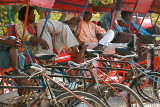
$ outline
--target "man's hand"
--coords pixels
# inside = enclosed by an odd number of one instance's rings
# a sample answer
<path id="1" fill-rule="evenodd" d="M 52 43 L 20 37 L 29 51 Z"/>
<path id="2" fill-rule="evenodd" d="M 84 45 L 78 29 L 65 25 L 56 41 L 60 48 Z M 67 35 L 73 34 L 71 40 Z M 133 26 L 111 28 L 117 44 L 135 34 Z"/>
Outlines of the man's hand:
<path id="1" fill-rule="evenodd" d="M 40 39 L 39 37 L 38 42 L 42 47 L 42 49 L 47 50 L 49 49 L 49 46 L 47 42 L 41 38 Z"/>
<path id="2" fill-rule="evenodd" d="M 20 47 L 21 43 L 21 40 L 18 38 L 11 40 L 6 40 L 6 44 L 10 46 L 11 47 L 15 47 L 16 48 Z"/>

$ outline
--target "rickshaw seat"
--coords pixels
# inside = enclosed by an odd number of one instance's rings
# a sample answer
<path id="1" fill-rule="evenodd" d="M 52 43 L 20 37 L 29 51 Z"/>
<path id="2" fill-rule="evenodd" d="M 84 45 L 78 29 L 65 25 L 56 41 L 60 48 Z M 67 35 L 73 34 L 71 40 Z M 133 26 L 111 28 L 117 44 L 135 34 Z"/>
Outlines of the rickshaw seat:
<path id="1" fill-rule="evenodd" d="M 13 36 L 18 37 L 16 35 L 15 28 L 15 24 L 13 24 L 11 25 L 12 27 L 12 35 L 10 35 L 10 26 L 9 28 L 10 25 L 6 25 L 7 36 Z"/>
<path id="2" fill-rule="evenodd" d="M 140 26 L 145 29 L 146 29 L 150 27 L 152 27 L 152 23 L 150 18 L 145 18 L 143 21 L 142 25 Z M 142 20 L 143 19 L 138 18 L 137 21 L 137 25 L 140 25 Z"/>

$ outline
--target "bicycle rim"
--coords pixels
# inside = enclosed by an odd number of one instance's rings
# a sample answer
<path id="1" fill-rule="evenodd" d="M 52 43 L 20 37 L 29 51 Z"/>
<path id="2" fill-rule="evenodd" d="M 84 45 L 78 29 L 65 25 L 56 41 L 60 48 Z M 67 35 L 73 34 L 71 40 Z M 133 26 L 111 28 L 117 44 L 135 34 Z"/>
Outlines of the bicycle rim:
<path id="1" fill-rule="evenodd" d="M 109 84 L 118 91 L 121 95 L 120 95 L 114 91 L 114 90 L 107 86 L 103 86 L 101 89 L 102 96 L 100 96 L 101 100 L 102 100 L 108 104 L 105 105 L 108 105 L 110 107 L 143 107 L 143 104 L 141 100 L 138 96 L 133 90 L 128 87 L 121 84 L 111 83 L 113 84 Z M 123 96 L 121 96 L 122 94 L 125 98 L 125 99 L 121 97 Z M 127 101 L 124 100 L 126 99 Z"/>
<path id="2" fill-rule="evenodd" d="M 160 104 L 160 83 L 159 85 L 160 81 L 160 73 L 154 72 L 150 73 L 147 73 L 147 75 L 151 76 L 149 78 L 148 76 L 141 74 L 143 75 L 138 76 L 131 85 L 130 87 L 133 89 L 135 89 L 139 95 L 143 98 L 143 102 L 146 104 L 150 103 L 159 104 Z M 151 77 L 155 79 L 155 80 L 159 82 L 159 83 L 156 82 L 150 78 Z M 146 83 L 147 81 L 147 85 Z"/>
<path id="3" fill-rule="evenodd" d="M 87 105 L 83 102 L 82 102 L 78 99 L 74 97 L 74 96 L 69 93 L 66 93 L 62 94 L 56 97 L 56 103 L 55 103 L 51 106 L 56 107 L 88 107 L 88 105 Z M 81 98 L 85 100 L 93 107 L 106 107 L 104 103 L 98 98 L 97 97 L 85 92 L 76 91 L 72 92 L 77 95 Z"/>

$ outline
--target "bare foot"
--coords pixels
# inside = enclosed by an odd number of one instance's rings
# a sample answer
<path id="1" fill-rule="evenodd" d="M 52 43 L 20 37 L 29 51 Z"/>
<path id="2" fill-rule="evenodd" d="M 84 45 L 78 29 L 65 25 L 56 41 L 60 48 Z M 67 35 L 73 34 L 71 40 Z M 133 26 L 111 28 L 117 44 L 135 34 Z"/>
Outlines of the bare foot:
<path id="1" fill-rule="evenodd" d="M 83 62 L 85 57 L 85 50 L 87 49 L 88 45 L 83 45 L 81 50 L 76 54 L 76 56 L 78 60 L 78 61 Z"/>

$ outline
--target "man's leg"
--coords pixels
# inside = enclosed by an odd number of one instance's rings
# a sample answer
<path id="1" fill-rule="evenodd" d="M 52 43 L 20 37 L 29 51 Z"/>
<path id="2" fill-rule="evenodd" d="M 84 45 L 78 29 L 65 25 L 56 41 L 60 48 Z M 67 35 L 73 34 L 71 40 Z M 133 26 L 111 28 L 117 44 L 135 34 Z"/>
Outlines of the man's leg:
<path id="1" fill-rule="evenodd" d="M 127 47 L 128 43 L 110 43 L 109 42 L 108 47 L 105 48 L 104 51 L 105 54 L 114 54 L 115 52 L 115 48 L 120 47 Z"/>
<path id="2" fill-rule="evenodd" d="M 18 49 L 17 49 L 13 47 L 12 46 L 9 50 L 9 53 L 11 61 L 12 66 L 14 71 L 18 70 Z"/>
<path id="3" fill-rule="evenodd" d="M 9 54 L 11 62 L 13 69 L 13 75 L 23 75 L 21 76 L 28 75 L 24 73 L 19 70 L 18 65 L 18 49 L 13 47 L 10 47 L 9 52 Z"/>
<path id="4" fill-rule="evenodd" d="M 154 25 L 154 26 L 148 28 L 145 30 L 151 34 L 155 34 L 160 35 L 160 28 L 158 26 Z"/>
<path id="5" fill-rule="evenodd" d="M 104 36 L 99 42 L 99 44 L 106 46 L 109 44 L 107 43 L 110 43 L 114 38 L 115 34 L 112 30 L 108 30 Z"/>
<path id="6" fill-rule="evenodd" d="M 78 50 L 78 46 L 79 44 L 76 38 L 75 38 L 68 25 L 65 24 L 60 22 L 49 20 L 47 28 L 44 30 L 42 38 L 47 41 L 47 42 L 49 45 L 50 49 L 48 50 L 42 50 L 41 47 L 38 46 L 39 52 L 42 53 L 51 54 L 55 53 L 52 51 L 56 50 L 57 53 L 61 52 L 61 51 L 65 46 L 68 50 L 70 47 L 75 54 L 77 56 L 82 58 L 82 55 L 84 58 L 84 50 L 86 50 L 86 46 L 85 45 L 81 51 Z M 42 29 L 42 26 L 45 20 L 40 20 L 38 24 L 38 30 L 37 32 L 38 36 L 39 36 Z M 52 43 L 52 40 L 51 33 L 55 34 L 54 35 L 53 38 L 54 38 Z M 52 44 L 53 46 L 50 45 Z"/>
<path id="7" fill-rule="evenodd" d="M 104 50 L 104 46 L 107 47 L 108 47 L 109 43 L 114 39 L 114 35 L 115 35 L 113 31 L 112 30 L 108 30 L 102 39 L 99 41 L 97 46 L 92 49 L 97 50 Z"/>
<path id="8" fill-rule="evenodd" d="M 78 46 L 79 44 L 77 40 L 71 31 L 68 25 L 63 24 L 61 27 L 62 28 L 61 33 L 60 32 L 57 36 L 56 34 L 54 40 L 54 44 L 55 46 L 57 51 L 60 52 L 65 46 L 67 49 L 71 49 L 73 53 L 74 53 L 77 58 L 78 61 L 84 61 L 84 55 L 86 48 L 87 50 L 87 45 L 82 46 L 82 49 L 80 50 L 79 51 Z"/>
<path id="9" fill-rule="evenodd" d="M 121 32 L 119 32 L 119 33 L 115 35 L 115 37 L 112 42 L 113 43 L 127 43 L 132 40 L 133 33 Z"/>
<path id="10" fill-rule="evenodd" d="M 85 50 L 87 49 L 87 45 L 82 46 L 82 49 L 80 50 L 79 51 L 78 46 L 75 46 L 71 47 L 72 50 L 76 56 L 78 61 L 83 62 L 85 57 Z"/>
<path id="11" fill-rule="evenodd" d="M 18 69 L 18 49 L 17 49 L 13 47 L 12 46 L 9 50 L 9 54 L 10 56 L 11 62 L 13 69 L 13 75 L 27 76 L 28 75 L 22 72 Z M 23 84 L 23 80 L 21 79 L 15 79 L 16 82 L 18 86 L 22 86 Z M 18 94 L 21 95 L 22 95 L 23 91 L 25 90 L 23 89 L 18 89 Z"/>

